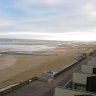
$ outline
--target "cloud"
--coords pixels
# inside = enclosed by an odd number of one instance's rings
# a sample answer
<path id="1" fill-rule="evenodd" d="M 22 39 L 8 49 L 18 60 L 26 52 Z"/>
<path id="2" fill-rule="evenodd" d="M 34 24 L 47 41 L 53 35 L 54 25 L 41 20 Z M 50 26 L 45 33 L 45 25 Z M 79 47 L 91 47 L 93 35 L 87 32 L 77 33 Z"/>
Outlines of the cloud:
<path id="1" fill-rule="evenodd" d="M 85 14 L 87 18 L 87 19 L 92 20 L 96 20 L 96 5 L 93 3 L 89 3 L 85 5 L 82 7 L 82 11 L 84 15 Z"/>
<path id="2" fill-rule="evenodd" d="M 6 34 L 2 33 L 4 34 L 0 34 L 0 36 L 4 37 L 22 39 L 30 39 L 45 40 L 56 40 L 60 41 L 58 40 L 63 41 L 96 41 L 96 37 L 95 39 L 96 35 L 96 33 L 92 32 L 83 32 L 83 34 L 80 33 L 82 32 L 76 32 L 62 33 L 50 33 L 36 32 L 38 33 L 32 32 L 34 33 L 26 32 L 20 32 L 22 33 L 18 32 L 16 32 L 14 33 L 10 32 Z"/>
<path id="3" fill-rule="evenodd" d="M 2 15 L 0 21 L 0 31 L 8 32 L 10 31 L 17 32 L 15 31 L 21 32 L 19 31 L 37 32 L 59 32 L 66 32 L 77 31 L 86 32 L 90 31 L 95 32 L 96 30 L 96 9 L 95 4 L 96 6 L 96 0 L 13 0 L 10 2 L 2 1 L 2 3 L 0 7 L 0 15 Z"/>
<path id="4" fill-rule="evenodd" d="M 11 24 L 11 27 L 13 23 L 14 25 L 14 21 L 9 19 L 4 18 L 0 18 L 0 26 L 10 26 Z"/>
<path id="5" fill-rule="evenodd" d="M 41 0 L 42 3 L 50 5 L 62 5 L 60 4 L 64 3 L 65 0 Z"/>
<path id="6" fill-rule="evenodd" d="M 62 3 L 65 3 L 67 1 L 68 2 L 69 0 L 35 0 L 33 1 L 33 0 L 27 0 L 27 1 L 26 0 L 16 0 L 16 2 L 14 3 L 15 5 L 20 7 L 20 4 L 21 6 L 29 6 L 30 7 L 31 5 L 37 4 L 37 5 L 40 5 L 40 4 L 47 4 L 47 5 L 61 5 Z M 22 5 L 21 4 L 22 4 Z"/>

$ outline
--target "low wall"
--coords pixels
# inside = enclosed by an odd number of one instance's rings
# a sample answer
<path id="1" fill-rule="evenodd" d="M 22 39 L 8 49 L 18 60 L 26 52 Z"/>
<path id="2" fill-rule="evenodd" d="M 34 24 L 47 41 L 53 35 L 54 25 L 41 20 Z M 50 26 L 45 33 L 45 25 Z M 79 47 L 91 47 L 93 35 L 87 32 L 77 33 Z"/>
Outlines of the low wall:
<path id="1" fill-rule="evenodd" d="M 23 86 L 26 86 L 28 84 L 34 81 L 37 80 L 37 77 L 35 77 L 18 84 L 19 84 L 15 85 L 13 87 L 9 88 L 8 89 L 5 87 L 5 90 L 3 90 L 0 92 L 0 96 L 3 96 L 19 88 L 23 87 Z M 7 86 L 8 87 L 8 86 Z M 4 89 L 4 88 L 3 89 Z"/>
<path id="2" fill-rule="evenodd" d="M 79 60 L 67 65 L 63 68 L 62 68 L 59 70 L 58 71 L 55 75 L 55 78 L 57 76 L 66 70 L 70 67 L 74 66 L 75 64 L 79 63 L 86 58 L 88 57 L 86 56 L 83 57 L 79 59 L 81 60 Z"/>

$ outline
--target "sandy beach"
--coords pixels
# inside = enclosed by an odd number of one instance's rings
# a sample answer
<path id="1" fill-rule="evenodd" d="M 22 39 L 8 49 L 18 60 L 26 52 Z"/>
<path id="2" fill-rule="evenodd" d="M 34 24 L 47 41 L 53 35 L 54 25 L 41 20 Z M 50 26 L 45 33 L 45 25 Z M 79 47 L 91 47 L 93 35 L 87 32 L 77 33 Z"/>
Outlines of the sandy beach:
<path id="1" fill-rule="evenodd" d="M 54 49 L 55 50 L 46 51 L 36 52 L 33 54 L 28 55 L 8 54 L 4 54 L 0 55 L 0 88 L 11 84 L 13 83 L 20 82 L 24 81 L 28 79 L 36 76 L 40 76 L 45 70 L 57 68 L 66 65 L 64 64 L 68 64 L 74 61 L 77 58 L 75 58 L 78 52 L 81 53 L 79 52 L 83 53 L 82 52 L 88 53 L 92 51 L 92 48 L 87 46 L 87 47 L 83 45 L 79 46 L 79 48 L 72 47 L 60 48 L 59 47 Z"/>

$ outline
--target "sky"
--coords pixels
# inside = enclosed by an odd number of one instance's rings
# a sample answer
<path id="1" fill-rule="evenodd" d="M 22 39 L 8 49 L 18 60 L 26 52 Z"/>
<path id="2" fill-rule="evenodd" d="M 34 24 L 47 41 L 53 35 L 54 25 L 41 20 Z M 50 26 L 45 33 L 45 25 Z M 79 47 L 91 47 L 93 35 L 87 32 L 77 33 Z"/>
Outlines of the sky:
<path id="1" fill-rule="evenodd" d="M 60 40 L 83 40 L 87 41 L 94 40 L 96 41 L 95 36 L 96 38 L 96 0 L 0 0 L 0 38 L 15 38 L 35 39 Z"/>

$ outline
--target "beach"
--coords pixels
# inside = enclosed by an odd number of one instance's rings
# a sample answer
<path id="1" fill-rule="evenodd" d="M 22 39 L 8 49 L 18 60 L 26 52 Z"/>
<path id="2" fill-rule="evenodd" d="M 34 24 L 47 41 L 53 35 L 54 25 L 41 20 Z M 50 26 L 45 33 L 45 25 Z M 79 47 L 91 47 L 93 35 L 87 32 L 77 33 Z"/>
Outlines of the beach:
<path id="1" fill-rule="evenodd" d="M 0 64 L 0 88 L 4 87 L 11 84 L 24 81 L 34 77 L 40 76 L 45 70 L 55 69 L 56 68 L 64 66 L 66 64 L 72 63 L 75 59 L 76 61 L 76 56 L 78 52 L 81 53 L 90 53 L 93 49 L 93 47 L 89 45 L 85 46 L 87 45 L 81 45 L 78 47 L 73 47 L 69 46 L 65 47 L 58 47 L 51 50 L 38 51 L 33 53 L 34 54 L 26 54 L 28 55 L 22 54 L 4 54 L 0 55 L 0 61 L 1 59 Z"/>

